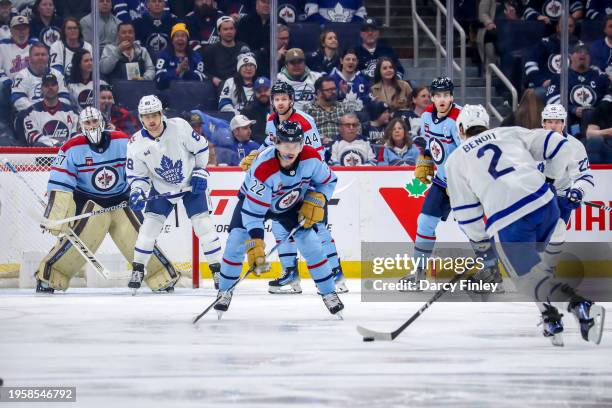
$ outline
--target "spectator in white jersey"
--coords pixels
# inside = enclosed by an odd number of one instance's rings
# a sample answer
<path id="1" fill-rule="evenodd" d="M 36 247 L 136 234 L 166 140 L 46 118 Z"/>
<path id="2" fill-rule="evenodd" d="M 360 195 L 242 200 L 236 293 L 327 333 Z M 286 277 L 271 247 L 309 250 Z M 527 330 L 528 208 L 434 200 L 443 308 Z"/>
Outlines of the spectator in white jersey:
<path id="1" fill-rule="evenodd" d="M 92 54 L 86 50 L 79 50 L 74 53 L 71 63 L 72 68 L 67 85 L 70 95 L 72 104 L 79 112 L 86 107 L 94 105 L 93 82 L 93 61 Z M 99 84 L 107 85 L 106 81 L 101 80 Z"/>
<path id="2" fill-rule="evenodd" d="M 51 67 L 56 69 L 66 77 L 70 77 L 70 72 L 72 65 L 72 57 L 77 50 L 86 50 L 91 52 L 92 48 L 91 44 L 84 41 L 81 30 L 79 21 L 74 18 L 70 17 L 65 19 L 61 29 L 61 40 L 54 42 L 50 49 L 50 63 Z"/>
<path id="3" fill-rule="evenodd" d="M 29 66 L 29 53 L 31 45 L 37 41 L 30 38 L 29 23 L 27 17 L 19 16 L 12 17 L 10 25 L 11 39 L 0 41 L 0 81 L 6 86 L 10 86 L 13 79 L 20 71 Z"/>
<path id="4" fill-rule="evenodd" d="M 99 0 L 98 32 L 100 47 L 102 48 L 109 44 L 114 44 L 117 36 L 117 27 L 121 21 L 111 13 L 112 8 L 112 4 L 111 0 Z M 90 43 L 93 43 L 93 17 L 92 13 L 89 13 L 80 20 L 84 40 Z"/>
<path id="5" fill-rule="evenodd" d="M 155 76 L 155 69 L 149 53 L 146 48 L 135 42 L 135 31 L 132 22 L 122 22 L 118 27 L 116 44 L 109 44 L 105 46 L 100 60 L 100 72 L 105 75 L 109 79 L 140 80 L 153 80 Z"/>
<path id="6" fill-rule="evenodd" d="M 253 100 L 254 88 L 253 88 L 257 65 L 255 58 L 249 54 L 238 56 L 237 71 L 232 77 L 227 79 L 224 83 L 219 98 L 219 103 L 218 107 L 220 111 L 232 112 L 237 113 L 244 108 L 249 102 Z"/>
<path id="7" fill-rule="evenodd" d="M 330 165 L 349 166 L 376 165 L 376 158 L 369 142 L 359 135 L 359 121 L 357 117 L 354 113 L 348 113 L 340 118 L 340 139 L 333 143 L 331 150 Z"/>
<path id="8" fill-rule="evenodd" d="M 322 74 L 318 72 L 312 71 L 305 65 L 305 56 L 303 50 L 298 48 L 293 48 L 288 50 L 285 56 L 286 65 L 282 69 L 277 75 L 278 80 L 287 83 L 293 87 L 295 95 L 294 100 L 295 109 L 304 109 L 307 104 L 315 100 L 315 82 Z"/>

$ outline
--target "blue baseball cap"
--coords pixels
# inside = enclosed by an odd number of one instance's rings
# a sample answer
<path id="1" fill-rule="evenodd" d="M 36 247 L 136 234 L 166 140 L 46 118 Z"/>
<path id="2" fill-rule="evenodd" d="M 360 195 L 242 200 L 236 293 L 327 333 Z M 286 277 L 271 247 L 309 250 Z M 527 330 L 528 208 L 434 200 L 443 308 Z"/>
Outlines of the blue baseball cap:
<path id="1" fill-rule="evenodd" d="M 260 89 L 263 88 L 267 89 L 271 88 L 271 84 L 270 80 L 266 77 L 258 77 L 254 82 L 253 88 L 255 91 Z"/>

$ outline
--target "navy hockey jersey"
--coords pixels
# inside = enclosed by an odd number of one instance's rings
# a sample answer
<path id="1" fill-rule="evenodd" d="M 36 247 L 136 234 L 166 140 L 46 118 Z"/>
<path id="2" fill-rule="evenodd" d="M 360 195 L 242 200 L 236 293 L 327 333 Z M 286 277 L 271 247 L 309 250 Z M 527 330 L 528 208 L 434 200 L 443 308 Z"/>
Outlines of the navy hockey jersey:
<path id="1" fill-rule="evenodd" d="M 164 89 L 169 87 L 171 81 L 178 80 L 202 81 L 206 78 L 204 72 L 204 64 L 201 55 L 196 52 L 191 52 L 189 55 L 189 68 L 181 77 L 177 76 L 176 70 L 177 66 L 181 63 L 182 59 L 171 53 L 169 49 L 164 49 L 159 54 L 156 65 L 156 70 L 155 81 L 159 89 Z"/>
<path id="2" fill-rule="evenodd" d="M 136 37 L 142 47 L 143 45 L 149 52 L 152 58 L 156 58 L 158 53 L 167 46 L 170 40 L 170 33 L 173 25 L 179 22 L 178 21 L 177 17 L 167 12 L 163 14 L 161 19 L 154 19 L 148 14 L 142 15 L 144 16 L 133 21 Z"/>
<path id="3" fill-rule="evenodd" d="M 568 73 L 569 105 L 569 110 L 570 114 L 575 114 L 577 107 L 594 107 L 607 94 L 610 83 L 608 76 L 595 69 L 590 69 L 583 73 L 579 73 L 569 68 Z M 560 103 L 560 76 L 556 75 L 552 78 L 551 83 L 546 92 L 546 104 Z"/>
<path id="4" fill-rule="evenodd" d="M 380 57 L 388 57 L 393 61 L 399 77 L 403 78 L 405 71 L 392 48 L 381 40 L 379 40 L 376 49 L 372 52 L 368 51 L 361 43 L 356 49 L 358 60 L 358 69 L 366 76 L 370 78 L 374 78 L 375 69 L 377 62 Z"/>
<path id="5" fill-rule="evenodd" d="M 308 0 L 305 5 L 306 18 L 309 21 L 321 23 L 335 22 L 344 23 L 357 23 L 362 22 L 367 15 L 367 13 L 362 0 Z"/>
<path id="6" fill-rule="evenodd" d="M 558 33 L 551 36 L 543 38 L 532 50 L 525 64 L 525 70 L 526 80 L 529 87 L 540 87 L 545 80 L 551 79 L 555 74 L 559 74 L 561 70 L 560 40 Z M 579 40 L 575 37 L 570 35 L 569 40 L 570 47 Z"/>

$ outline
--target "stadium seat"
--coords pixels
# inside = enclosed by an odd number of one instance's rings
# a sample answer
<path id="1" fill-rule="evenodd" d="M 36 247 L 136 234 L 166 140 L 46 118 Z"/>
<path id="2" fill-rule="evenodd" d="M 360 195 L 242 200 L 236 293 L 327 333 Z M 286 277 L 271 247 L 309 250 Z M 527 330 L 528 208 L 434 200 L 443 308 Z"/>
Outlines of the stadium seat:
<path id="1" fill-rule="evenodd" d="M 497 22 L 497 41 L 498 51 L 501 56 L 508 54 L 513 51 L 521 50 L 521 49 L 532 46 L 542 39 L 546 34 L 546 27 L 543 23 L 535 21 L 513 21 L 501 20 Z"/>
<path id="2" fill-rule="evenodd" d="M 153 81 L 139 81 L 117 80 L 113 80 L 112 83 L 115 102 L 122 105 L 131 111 L 136 111 L 137 109 L 140 98 L 145 95 L 156 94 L 160 94 Z"/>
<path id="3" fill-rule="evenodd" d="M 300 48 L 306 53 L 315 51 L 319 46 L 319 39 L 321 28 L 319 24 L 313 23 L 296 23 L 294 24 L 289 24 L 290 34 L 290 46 L 293 47 Z"/>
<path id="4" fill-rule="evenodd" d="M 328 23 L 324 25 L 324 28 L 328 28 L 334 30 L 337 35 L 339 43 L 341 49 L 356 47 L 359 43 L 360 37 L 361 24 L 357 23 Z"/>
<path id="5" fill-rule="evenodd" d="M 204 108 L 204 110 L 212 110 L 216 109 L 218 101 L 216 91 L 214 87 L 210 81 L 207 80 L 203 82 L 195 81 L 172 81 L 169 88 L 164 91 L 168 99 L 168 106 L 180 111 L 188 111 L 197 106 Z"/>
<path id="6" fill-rule="evenodd" d="M 592 42 L 602 37 L 603 37 L 603 20 L 582 20 L 580 27 L 580 40 L 587 43 Z"/>

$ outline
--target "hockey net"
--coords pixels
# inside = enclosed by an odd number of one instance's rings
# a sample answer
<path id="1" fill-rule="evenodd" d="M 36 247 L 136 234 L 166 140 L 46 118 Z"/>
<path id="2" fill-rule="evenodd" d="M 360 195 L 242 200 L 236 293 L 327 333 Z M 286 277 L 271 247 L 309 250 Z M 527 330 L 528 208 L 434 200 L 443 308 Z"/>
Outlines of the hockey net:
<path id="1" fill-rule="evenodd" d="M 47 184 L 51 165 L 58 149 L 48 148 L 0 148 L 0 223 L 2 230 L 0 237 L 0 287 L 31 287 L 35 284 L 34 275 L 42 259 L 50 250 L 56 242 L 57 238 L 49 233 L 44 233 L 40 227 L 39 221 L 44 212 L 44 208 L 23 181 L 10 171 L 4 161 L 9 161 L 46 203 Z M 111 279 L 105 279 L 97 275 L 93 269 L 86 264 L 77 274 L 71 283 L 72 286 L 102 287 L 126 287 L 130 274 L 130 266 L 108 236 L 96 252 L 96 257 L 111 273 Z M 193 253 L 197 254 L 198 243 L 189 237 L 188 241 L 196 247 L 195 251 L 187 251 L 179 256 L 169 256 L 175 267 L 183 275 L 179 286 L 188 286 L 199 287 L 199 270 L 196 258 L 194 265 Z"/>

